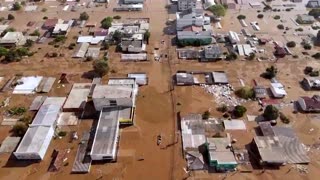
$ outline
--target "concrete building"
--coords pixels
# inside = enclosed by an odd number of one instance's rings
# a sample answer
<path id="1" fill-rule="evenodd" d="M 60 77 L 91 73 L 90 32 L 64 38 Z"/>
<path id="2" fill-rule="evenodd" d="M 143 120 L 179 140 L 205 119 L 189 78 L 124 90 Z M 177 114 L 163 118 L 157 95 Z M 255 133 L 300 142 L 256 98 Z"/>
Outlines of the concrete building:
<path id="1" fill-rule="evenodd" d="M 182 11 L 190 9 L 195 8 L 198 2 L 202 3 L 200 2 L 202 1 L 196 0 L 178 0 L 178 11 Z"/>
<path id="2" fill-rule="evenodd" d="M 131 107 L 135 107 L 135 102 L 136 96 L 138 92 L 138 86 L 134 78 L 127 78 L 123 79 L 110 79 L 108 85 L 103 85 L 97 84 L 93 92 L 93 96 L 92 96 L 95 108 L 97 111 L 101 111 L 104 107 L 116 106 Z"/>
<path id="3" fill-rule="evenodd" d="M 231 148 L 231 144 L 229 139 L 227 138 L 206 138 L 206 145 L 208 150 L 209 166 L 214 167 L 219 171 L 227 171 L 234 170 L 237 166 L 237 162 L 230 148 Z"/>
<path id="4" fill-rule="evenodd" d="M 210 17 L 208 17 L 204 16 L 203 9 L 188 9 L 188 10 L 181 12 L 177 12 L 176 15 L 176 30 L 179 31 L 183 30 L 186 27 L 192 26 L 196 26 L 201 27 L 205 25 L 209 25 L 210 23 Z"/>
<path id="5" fill-rule="evenodd" d="M 7 32 L 0 40 L 0 45 L 4 47 L 12 47 L 21 46 L 25 44 L 26 42 L 26 38 L 23 34 L 22 32 Z"/>
<path id="6" fill-rule="evenodd" d="M 177 37 L 178 41 L 183 41 L 181 40 L 189 41 L 202 40 L 201 45 L 207 45 L 211 43 L 213 39 L 211 35 L 211 32 L 209 31 L 192 32 L 190 32 L 192 31 L 178 31 L 177 33 Z"/>
<path id="7" fill-rule="evenodd" d="M 57 35 L 67 36 L 67 35 L 70 30 L 70 25 L 68 24 L 56 24 L 54 27 L 53 31 L 52 32 L 52 36 L 59 36 Z"/>
<path id="8" fill-rule="evenodd" d="M 146 45 L 143 40 L 138 40 L 130 38 L 123 38 L 121 41 L 120 45 L 123 52 L 139 53 L 142 52 L 146 51 Z"/>

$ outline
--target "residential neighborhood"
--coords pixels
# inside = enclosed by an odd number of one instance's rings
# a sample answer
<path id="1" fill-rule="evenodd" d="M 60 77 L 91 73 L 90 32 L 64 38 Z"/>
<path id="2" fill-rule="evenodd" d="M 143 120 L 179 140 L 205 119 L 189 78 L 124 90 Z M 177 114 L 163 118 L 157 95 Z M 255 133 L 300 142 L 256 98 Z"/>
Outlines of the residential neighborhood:
<path id="1" fill-rule="evenodd" d="M 173 0 L 169 1 L 159 0 L 76 0 L 58 1 L 54 0 L 36 1 L 2 0 L 0 6 L 0 179 L 160 179 L 222 179 L 318 179 L 320 166 L 320 21 L 320 2 L 316 0 L 269 0 Z"/>

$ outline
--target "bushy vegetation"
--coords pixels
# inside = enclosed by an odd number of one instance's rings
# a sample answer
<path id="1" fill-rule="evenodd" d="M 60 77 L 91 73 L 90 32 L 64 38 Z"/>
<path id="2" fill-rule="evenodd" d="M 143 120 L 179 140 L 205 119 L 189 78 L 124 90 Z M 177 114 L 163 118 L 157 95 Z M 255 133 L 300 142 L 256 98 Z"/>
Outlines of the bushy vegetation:
<path id="1" fill-rule="evenodd" d="M 265 16 L 263 14 L 259 14 L 258 13 L 257 18 L 261 19 Z"/>
<path id="2" fill-rule="evenodd" d="M 225 16 L 226 12 L 226 8 L 222 5 L 220 4 L 216 4 L 218 5 L 214 5 L 208 8 L 208 10 L 212 12 L 214 15 L 218 16 L 222 17 L 220 16 Z"/>
<path id="3" fill-rule="evenodd" d="M 278 71 L 276 67 L 275 66 L 271 66 L 271 67 L 266 68 L 266 72 L 263 73 L 262 76 L 263 77 L 267 79 L 271 79 L 275 77 L 276 77 Z"/>
<path id="4" fill-rule="evenodd" d="M 114 16 L 113 15 L 113 19 L 121 19 L 122 17 L 118 15 Z"/>
<path id="5" fill-rule="evenodd" d="M 39 30 L 34 30 L 31 34 L 30 32 L 30 36 L 40 36 L 40 34 Z"/>
<path id="6" fill-rule="evenodd" d="M 293 41 L 289 41 L 287 44 L 287 47 L 292 48 L 294 48 L 296 45 L 297 44 Z"/>
<path id="7" fill-rule="evenodd" d="M 308 14 L 308 15 L 312 16 L 316 18 L 320 16 L 320 9 L 311 9 Z"/>
<path id="8" fill-rule="evenodd" d="M 281 17 L 278 15 L 277 15 L 273 17 L 275 20 L 279 20 Z"/>
<path id="9" fill-rule="evenodd" d="M 107 29 L 112 26 L 112 24 L 113 18 L 111 17 L 108 17 L 104 18 L 101 22 L 101 27 L 105 29 Z"/>
<path id="10" fill-rule="evenodd" d="M 277 119 L 279 115 L 279 111 L 276 107 L 272 105 L 268 105 L 268 107 L 267 105 L 264 111 L 263 116 L 265 119 L 266 120 L 275 120 Z"/>
<path id="11" fill-rule="evenodd" d="M 17 11 L 21 9 L 21 6 L 19 2 L 15 2 L 12 7 L 12 10 Z"/>
<path id="12" fill-rule="evenodd" d="M 319 52 L 314 54 L 311 56 L 315 59 L 319 60 L 320 58 L 320 53 Z"/>
<path id="13" fill-rule="evenodd" d="M 246 19 L 246 16 L 244 15 L 239 15 L 238 14 L 237 19 L 242 20 Z"/>
<path id="14" fill-rule="evenodd" d="M 217 108 L 217 110 L 223 113 L 227 112 L 228 110 L 228 109 L 227 105 L 223 104 Z"/>
<path id="15" fill-rule="evenodd" d="M 26 132 L 28 128 L 28 125 L 23 122 L 17 122 L 13 127 L 11 131 L 12 131 L 15 136 L 23 137 Z"/>
<path id="16" fill-rule="evenodd" d="M 278 27 L 277 28 L 281 30 L 285 29 L 284 28 L 284 25 L 280 24 L 276 26 Z"/>
<path id="17" fill-rule="evenodd" d="M 59 131 L 58 134 L 58 136 L 63 137 L 67 135 L 67 132 L 65 131 Z"/>
<path id="18" fill-rule="evenodd" d="M 279 113 L 280 117 L 280 120 L 285 124 L 289 124 L 290 122 L 289 118 L 286 116 L 281 112 Z"/>
<path id="19" fill-rule="evenodd" d="M 103 60 L 95 60 L 97 61 L 93 61 L 93 69 L 95 73 L 102 77 L 102 76 L 106 75 L 109 71 L 109 66 L 107 61 Z"/>
<path id="20" fill-rule="evenodd" d="M 238 56 L 236 53 L 232 52 L 230 53 L 226 56 L 226 60 L 235 60 L 239 57 Z"/>
<path id="21" fill-rule="evenodd" d="M 238 118 L 243 116 L 246 112 L 247 111 L 246 107 L 239 105 L 237 105 L 234 109 L 233 113 L 235 117 L 239 117 Z"/>
<path id="22" fill-rule="evenodd" d="M 209 119 L 210 115 L 210 112 L 209 111 L 205 111 L 202 115 L 202 119 L 206 120 Z"/>
<path id="23" fill-rule="evenodd" d="M 14 108 L 10 108 L 8 111 L 9 114 L 11 115 L 20 116 L 24 114 L 27 110 L 25 107 L 12 107 Z"/>
<path id="24" fill-rule="evenodd" d="M 305 50 L 311 50 L 312 48 L 313 47 L 309 44 L 304 44 L 303 47 Z"/>
<path id="25" fill-rule="evenodd" d="M 79 17 L 79 19 L 83 21 L 84 20 L 88 20 L 89 19 L 89 15 L 85 12 L 82 12 Z"/>
<path id="26" fill-rule="evenodd" d="M 14 20 L 15 18 L 12 14 L 8 14 L 7 19 L 10 20 Z"/>
<path id="27" fill-rule="evenodd" d="M 34 54 L 31 52 L 29 52 L 29 49 L 25 47 L 20 47 L 22 48 L 12 49 L 6 51 L 1 48 L 2 50 L 2 52 L 0 52 L 1 55 L 4 56 L 5 56 L 4 61 L 9 62 L 19 61 L 21 60 L 23 56 L 31 56 Z"/>
<path id="28" fill-rule="evenodd" d="M 235 91 L 235 94 L 239 97 L 245 99 L 253 99 L 255 96 L 254 90 L 252 88 L 248 87 L 243 87 Z"/>

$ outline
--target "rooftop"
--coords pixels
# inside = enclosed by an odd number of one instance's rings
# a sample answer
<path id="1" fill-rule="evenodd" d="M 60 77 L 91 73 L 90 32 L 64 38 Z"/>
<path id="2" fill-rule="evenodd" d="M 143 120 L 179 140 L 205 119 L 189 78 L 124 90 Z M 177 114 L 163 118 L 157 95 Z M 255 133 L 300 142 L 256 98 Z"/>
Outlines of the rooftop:
<path id="1" fill-rule="evenodd" d="M 228 83 L 228 79 L 226 73 L 221 71 L 220 72 L 218 71 L 214 71 L 216 72 L 212 72 L 212 74 L 214 82 L 215 83 L 220 84 L 218 83 L 226 84 Z"/>
<path id="2" fill-rule="evenodd" d="M 110 108 L 103 108 L 103 109 L 100 113 L 99 121 L 97 127 L 91 152 L 91 156 L 93 154 L 108 156 L 114 156 L 116 151 L 116 147 L 117 139 L 119 128 L 119 121 L 118 119 L 119 115 L 119 111 L 117 107 L 114 107 Z"/>
<path id="3" fill-rule="evenodd" d="M 131 98 L 133 89 L 133 86 L 131 85 L 103 85 L 97 84 L 94 90 L 93 94 L 93 98 Z"/>
<path id="4" fill-rule="evenodd" d="M 304 97 L 300 97 L 304 100 L 306 107 L 307 110 L 320 109 L 320 97 L 319 95 L 315 95 L 311 97 L 303 96 Z"/>
<path id="5" fill-rule="evenodd" d="M 256 144 L 258 148 L 259 153 L 263 162 L 272 163 L 277 163 L 282 164 L 286 162 L 286 161 L 283 148 L 279 141 L 279 138 L 276 136 L 256 136 L 255 138 L 254 136 L 254 141 Z"/>
<path id="6" fill-rule="evenodd" d="M 89 94 L 92 83 L 76 83 L 74 84 L 73 84 L 72 88 L 65 103 L 63 107 L 65 109 L 73 109 L 84 108 L 87 98 Z"/>
<path id="7" fill-rule="evenodd" d="M 230 145 L 230 140 L 227 138 L 207 138 L 206 141 L 208 145 L 208 147 L 210 158 L 211 161 L 215 160 L 219 162 L 217 163 L 230 163 L 237 164 L 236 160 L 234 156 L 229 147 Z"/>

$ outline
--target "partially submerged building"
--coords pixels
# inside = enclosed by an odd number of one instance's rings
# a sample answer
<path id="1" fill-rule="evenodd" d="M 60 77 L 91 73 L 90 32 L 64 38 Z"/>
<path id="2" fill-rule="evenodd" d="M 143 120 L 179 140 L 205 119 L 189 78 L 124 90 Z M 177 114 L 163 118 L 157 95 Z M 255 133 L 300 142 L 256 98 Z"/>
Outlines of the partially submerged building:
<path id="1" fill-rule="evenodd" d="M 60 24 L 56 24 L 54 27 L 51 35 L 54 36 L 67 36 L 67 35 L 70 30 L 70 24 L 64 23 L 58 23 Z"/>
<path id="2" fill-rule="evenodd" d="M 298 101 L 297 101 L 302 111 L 307 112 L 320 112 L 320 97 L 319 95 L 315 95 L 311 97 L 304 96 L 299 98 Z"/>
<path id="3" fill-rule="evenodd" d="M 302 84 L 306 90 L 320 90 L 320 78 L 318 77 L 306 77 L 302 80 Z"/>
<path id="4" fill-rule="evenodd" d="M 72 88 L 64 105 L 63 108 L 64 111 L 82 111 L 85 107 L 88 97 L 92 84 L 90 83 L 76 83 L 74 84 L 73 84 Z"/>
<path id="5" fill-rule="evenodd" d="M 208 152 L 208 157 L 209 165 L 214 168 L 218 171 L 229 171 L 234 170 L 237 166 L 237 162 L 232 151 L 231 150 L 231 143 L 228 137 L 224 138 L 206 138 L 206 144 Z"/>
<path id="6" fill-rule="evenodd" d="M 267 97 L 268 93 L 267 95 L 267 89 L 265 87 L 258 85 L 253 88 L 254 89 L 255 97 L 259 99 L 263 99 Z"/>
<path id="7" fill-rule="evenodd" d="M 271 85 L 270 89 L 272 93 L 272 95 L 276 98 L 284 98 L 287 94 L 284 87 L 281 83 L 271 83 Z"/>
<path id="8" fill-rule="evenodd" d="M 26 38 L 23 34 L 22 32 L 7 32 L 0 40 L 0 45 L 4 47 L 12 47 L 21 46 L 25 44 L 27 39 Z"/>
<path id="9" fill-rule="evenodd" d="M 192 72 L 182 71 L 178 71 L 175 76 L 175 81 L 176 85 L 180 86 L 197 85 L 205 84 L 209 85 L 218 84 L 228 84 L 228 79 L 226 73 L 222 71 L 206 72 Z"/>
<path id="10" fill-rule="evenodd" d="M 103 160 L 116 161 L 118 137 L 119 135 L 119 119 L 118 121 L 119 112 L 117 107 L 111 107 L 107 108 L 102 108 L 99 119 L 95 134 L 93 143 L 92 148 L 90 154 L 92 160 Z"/>
<path id="11" fill-rule="evenodd" d="M 201 3 L 201 1 L 197 0 L 178 0 L 178 11 L 183 11 L 194 8 L 196 7 L 197 3 Z"/>
<path id="12" fill-rule="evenodd" d="M 57 119 L 60 112 L 65 101 L 66 97 L 49 97 L 44 101 L 35 117 L 33 121 L 30 125 L 27 131 L 17 149 L 13 154 L 19 160 L 42 160 L 46 153 L 51 140 L 54 135 L 56 124 Z"/>
<path id="13" fill-rule="evenodd" d="M 315 22 L 315 18 L 312 16 L 305 14 L 301 14 L 303 15 L 298 15 L 296 21 L 298 22 L 296 23 L 303 24 L 311 24 Z"/>

